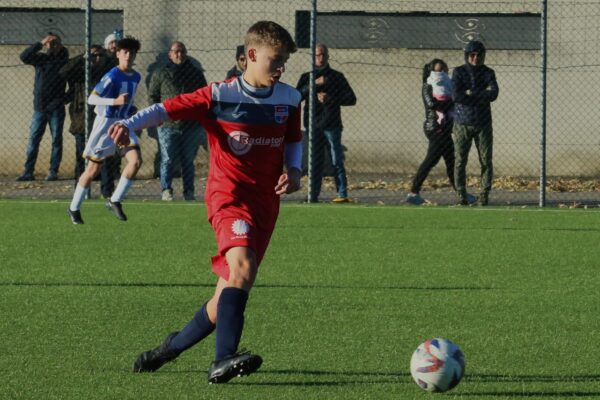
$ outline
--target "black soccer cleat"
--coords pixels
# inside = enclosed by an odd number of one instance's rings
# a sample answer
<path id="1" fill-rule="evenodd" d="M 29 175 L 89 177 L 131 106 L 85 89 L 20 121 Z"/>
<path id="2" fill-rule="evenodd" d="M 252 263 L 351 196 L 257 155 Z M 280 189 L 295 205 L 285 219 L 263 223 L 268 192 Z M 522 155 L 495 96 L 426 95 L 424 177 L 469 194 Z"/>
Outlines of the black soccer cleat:
<path id="1" fill-rule="evenodd" d="M 209 384 L 218 384 L 225 383 L 231 380 L 232 378 L 250 375 L 259 369 L 263 361 L 260 356 L 252 354 L 249 352 L 243 352 L 239 353 L 236 353 L 219 361 L 214 361 L 210 366 L 208 372 L 208 380 Z"/>
<path id="2" fill-rule="evenodd" d="M 123 221 L 127 221 L 127 217 L 124 213 L 123 211 L 121 202 L 112 202 L 109 198 L 105 205 L 108 210 L 112 211 L 119 220 Z"/>
<path id="3" fill-rule="evenodd" d="M 84 222 L 81 216 L 80 210 L 73 211 L 68 208 L 68 214 L 70 218 L 72 223 L 77 225 L 78 224 L 84 224 Z"/>
<path id="4" fill-rule="evenodd" d="M 160 368 L 165 364 L 176 359 L 179 354 L 169 348 L 171 341 L 177 336 L 179 332 L 171 332 L 165 339 L 161 345 L 151 350 L 141 353 L 133 363 L 133 372 L 139 373 L 140 372 L 154 372 Z"/>

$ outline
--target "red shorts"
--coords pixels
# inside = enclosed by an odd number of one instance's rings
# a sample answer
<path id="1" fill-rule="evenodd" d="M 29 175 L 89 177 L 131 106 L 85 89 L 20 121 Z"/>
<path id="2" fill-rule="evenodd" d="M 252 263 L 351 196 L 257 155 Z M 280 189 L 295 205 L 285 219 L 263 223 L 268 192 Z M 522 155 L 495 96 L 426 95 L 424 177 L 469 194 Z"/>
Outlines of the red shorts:
<path id="1" fill-rule="evenodd" d="M 212 258 L 212 268 L 214 273 L 225 280 L 229 279 L 230 270 L 225 257 L 226 252 L 233 247 L 247 247 L 252 249 L 256 256 L 257 265 L 260 265 L 267 248 L 275 226 L 276 215 L 270 224 L 263 224 L 259 227 L 249 218 L 243 212 L 238 215 L 234 215 L 230 212 L 217 212 L 213 217 L 211 221 L 216 238 L 218 249 L 218 254 Z"/>

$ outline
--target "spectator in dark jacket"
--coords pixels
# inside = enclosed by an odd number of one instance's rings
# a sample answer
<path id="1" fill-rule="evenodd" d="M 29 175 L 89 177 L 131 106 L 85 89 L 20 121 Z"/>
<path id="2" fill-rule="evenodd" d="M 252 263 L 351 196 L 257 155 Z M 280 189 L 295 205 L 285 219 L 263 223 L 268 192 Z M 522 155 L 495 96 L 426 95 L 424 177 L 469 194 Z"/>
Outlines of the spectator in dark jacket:
<path id="1" fill-rule="evenodd" d="M 195 169 L 194 162 L 200 143 L 206 148 L 206 137 L 203 129 L 196 121 L 171 121 L 163 124 L 158 130 L 158 136 L 161 154 L 160 169 L 160 177 L 162 192 L 162 200 L 169 201 L 173 200 L 173 160 L 178 157 L 181 162 L 183 193 L 184 200 L 195 200 L 194 187 L 194 181 Z M 169 57 L 169 63 L 154 73 L 151 79 L 149 89 L 149 104 L 159 103 L 183 93 L 189 93 L 208 85 L 202 70 L 194 66 L 188 57 L 185 45 L 179 41 L 175 41 L 170 44 Z"/>
<path id="2" fill-rule="evenodd" d="M 68 109 L 71 123 L 68 131 L 75 137 L 75 168 L 74 173 L 76 182 L 85 168 L 85 161 L 83 154 L 86 139 L 85 135 L 86 131 L 85 126 L 85 108 L 90 91 L 100 80 L 107 71 L 106 53 L 101 45 L 94 45 L 90 47 L 90 61 L 91 65 L 90 88 L 85 89 L 85 60 L 83 54 L 71 58 L 68 63 L 61 68 L 60 75 L 67 81 L 68 87 L 66 101 L 69 105 Z M 94 120 L 93 107 L 90 106 L 89 130 L 91 133 L 91 128 Z"/>
<path id="3" fill-rule="evenodd" d="M 346 173 L 344 163 L 344 154 L 341 139 L 343 127 L 341 117 L 341 106 L 351 106 L 356 104 L 357 99 L 349 83 L 342 73 L 332 69 L 328 62 L 328 50 L 326 46 L 319 43 L 315 49 L 315 62 L 316 108 L 315 113 L 316 129 L 312 136 L 311 150 L 312 154 L 311 182 L 312 190 L 309 202 L 318 202 L 322 182 L 324 163 L 324 154 L 325 148 L 329 149 L 334 169 L 334 177 L 338 196 L 332 200 L 337 203 L 349 202 Z M 301 75 L 297 87 L 301 94 L 304 101 L 308 100 L 310 79 L 310 72 Z M 304 112 L 304 126 L 308 128 L 309 109 L 305 105 Z"/>
<path id="4" fill-rule="evenodd" d="M 466 168 L 472 141 L 474 141 L 477 148 L 481 167 L 481 188 L 478 203 L 484 206 L 488 204 L 490 191 L 492 186 L 493 172 L 492 156 L 493 152 L 493 135 L 491 107 L 490 103 L 497 99 L 499 92 L 494 70 L 484 65 L 486 50 L 482 42 L 472 41 L 467 44 L 464 50 L 465 64 L 456 68 L 453 73 L 452 81 L 453 85 L 453 96 L 455 104 L 455 121 L 453 133 L 455 148 L 455 184 L 460 204 L 467 205 L 468 201 L 466 187 Z"/>
<path id="5" fill-rule="evenodd" d="M 446 62 L 440 59 L 434 59 L 423 67 L 423 71 L 421 92 L 425 110 L 424 132 L 429 142 L 426 157 L 419 167 L 412 183 L 411 191 L 405 200 L 410 204 L 419 205 L 426 201 L 419 195 L 422 185 L 432 168 L 443 158 L 446 166 L 446 170 L 450 183 L 454 188 L 454 147 L 451 135 L 453 124 L 453 103 L 451 93 L 451 83 Z"/>
<path id="6" fill-rule="evenodd" d="M 59 74 L 60 68 L 68 62 L 69 55 L 67 49 L 62 46 L 60 37 L 55 34 L 50 33 L 39 42 L 32 45 L 23 51 L 19 57 L 24 63 L 35 67 L 34 100 L 33 104 L 34 110 L 27 149 L 27 156 L 22 175 L 17 178 L 18 181 L 29 181 L 34 180 L 34 173 L 40 144 L 47 124 L 49 124 L 52 137 L 52 150 L 49 170 L 46 180 L 53 181 L 58 179 L 58 173 L 62 157 L 62 149 L 63 141 L 62 134 L 65 115 L 64 103 L 65 99 L 65 80 Z"/>
<path id="7" fill-rule="evenodd" d="M 246 68 L 246 62 L 247 62 L 245 54 L 245 49 L 244 45 L 239 45 L 236 49 L 236 64 L 227 72 L 225 80 L 242 75 Z"/>

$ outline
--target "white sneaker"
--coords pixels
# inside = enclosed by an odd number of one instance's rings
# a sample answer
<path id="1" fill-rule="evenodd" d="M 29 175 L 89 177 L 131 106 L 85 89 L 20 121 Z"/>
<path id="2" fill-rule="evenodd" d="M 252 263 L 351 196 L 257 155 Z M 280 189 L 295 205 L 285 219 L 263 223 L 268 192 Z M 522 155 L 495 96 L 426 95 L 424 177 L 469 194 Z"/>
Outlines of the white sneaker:
<path id="1" fill-rule="evenodd" d="M 162 201 L 172 201 L 173 199 L 173 197 L 172 190 L 166 189 L 165 188 L 162 192 Z"/>

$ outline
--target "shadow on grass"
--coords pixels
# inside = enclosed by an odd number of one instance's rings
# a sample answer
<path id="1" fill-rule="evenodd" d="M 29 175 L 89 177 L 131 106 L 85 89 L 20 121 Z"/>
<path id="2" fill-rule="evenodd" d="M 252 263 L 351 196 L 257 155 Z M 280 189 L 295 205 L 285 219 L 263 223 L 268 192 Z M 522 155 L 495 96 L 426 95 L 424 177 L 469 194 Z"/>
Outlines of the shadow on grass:
<path id="1" fill-rule="evenodd" d="M 376 372 L 370 371 L 337 371 L 315 370 L 293 370 L 289 369 L 279 370 L 272 370 L 266 369 L 257 372 L 264 377 L 262 382 L 244 381 L 236 382 L 240 385 L 255 386 L 303 386 L 307 387 L 314 386 L 339 386 L 360 385 L 408 383 L 412 380 L 409 373 Z M 281 377 L 295 377 L 294 381 L 280 381 L 264 382 L 265 377 L 272 376 L 277 375 Z M 320 380 L 319 377 L 323 377 L 327 380 Z M 327 379 L 324 377 L 329 377 L 334 379 Z M 343 379 L 348 377 L 348 381 Z"/>
<path id="2" fill-rule="evenodd" d="M 399 375 L 395 374 L 374 375 L 366 376 L 365 374 L 357 373 L 353 375 L 330 373 L 324 373 L 322 380 L 317 377 L 321 375 L 305 376 L 308 374 L 303 371 L 297 371 L 291 374 L 286 374 L 290 380 L 280 377 L 276 378 L 272 377 L 273 371 L 258 371 L 250 377 L 236 378 L 226 385 L 239 386 L 288 387 L 335 387 L 365 385 L 397 384 L 409 382 L 405 380 Z M 175 376 L 181 374 L 200 374 L 204 377 L 206 373 L 205 369 L 192 369 L 188 370 L 168 371 L 159 371 L 153 374 L 144 374 L 149 376 L 152 375 L 157 378 L 161 375 L 168 376 Z M 348 376 L 349 380 L 342 380 L 339 376 Z M 125 373 L 130 374 L 130 371 L 124 371 Z M 396 375 L 399 379 L 393 379 Z"/>
<path id="3" fill-rule="evenodd" d="M 600 228 L 582 228 L 578 227 L 570 228 L 569 227 L 563 228 L 544 227 L 540 228 L 502 226 L 496 227 L 483 227 L 479 226 L 475 227 L 471 226 L 440 226 L 437 231 L 506 231 L 529 232 L 549 231 L 582 232 L 600 232 Z M 396 231 L 418 231 L 420 227 L 410 226 L 369 226 L 350 225 L 342 227 L 349 231 L 372 230 L 376 230 L 383 231 L 387 230 Z M 330 227 L 313 225 L 307 226 L 298 226 L 294 225 L 293 229 L 308 229 L 313 230 L 317 229 L 322 230 L 339 230 L 339 227 L 335 226 Z M 424 231 L 429 231 L 430 227 L 424 227 L 420 229 Z M 286 228 L 277 228 L 281 230 Z"/>
<path id="4" fill-rule="evenodd" d="M 309 387 L 328 386 L 333 387 L 363 385 L 398 384 L 412 383 L 412 378 L 408 372 L 343 371 L 288 369 L 262 369 L 252 376 L 261 377 L 260 382 L 252 379 L 233 380 L 232 384 L 247 386 L 297 386 Z M 537 391 L 529 390 L 518 391 L 514 390 L 504 390 L 468 392 L 468 386 L 465 386 L 465 382 L 518 383 L 543 383 L 600 382 L 600 374 L 570 375 L 513 375 L 509 376 L 497 374 L 470 374 L 466 376 L 459 394 L 466 397 L 479 396 L 502 397 L 559 397 L 563 398 L 592 397 L 600 396 L 600 391 L 567 391 L 551 390 L 547 391 L 541 390 Z M 193 369 L 195 370 L 161 371 L 158 374 L 205 373 L 203 369 Z"/>
<path id="5" fill-rule="evenodd" d="M 164 288 L 191 287 L 214 288 L 215 284 L 195 283 L 152 283 L 130 282 L 125 282 L 121 283 L 117 282 L 0 282 L 0 286 L 31 287 L 119 287 L 130 288 L 137 287 Z"/>
<path id="6" fill-rule="evenodd" d="M 484 374 L 470 374 L 464 377 L 466 382 L 517 383 L 581 383 L 600 382 L 600 374 L 564 375 L 514 375 Z M 537 391 L 525 390 L 521 391 L 513 390 L 495 390 L 487 392 L 460 392 L 461 396 L 517 397 L 553 397 L 566 398 L 589 397 L 595 397 L 600 396 L 600 391 L 575 391 L 541 390 Z M 525 385 L 524 389 L 527 389 Z"/>
<path id="7" fill-rule="evenodd" d="M 467 374 L 464 381 L 481 382 L 574 382 L 600 382 L 600 374 L 566 375 L 511 375 L 489 374 Z M 387 372 L 365 371 L 338 371 L 316 370 L 295 370 L 291 369 L 273 370 L 264 369 L 259 371 L 265 374 L 288 375 L 300 374 L 321 376 L 325 375 L 340 376 L 368 376 L 407 377 L 411 377 L 410 373 L 406 372 Z"/>
<path id="8" fill-rule="evenodd" d="M 241 381 L 236 384 L 252 386 L 338 386 L 409 383 L 413 381 L 409 373 L 404 373 L 353 371 L 298 370 L 289 370 L 265 370 L 258 373 L 264 376 L 272 375 L 291 376 L 297 375 L 296 379 L 302 379 L 291 381 L 263 382 Z M 519 375 L 507 376 L 491 374 L 474 374 L 465 377 L 465 382 L 527 383 L 540 382 L 559 383 L 582 382 L 600 382 L 600 375 Z M 471 392 L 460 390 L 460 396 L 517 397 L 558 397 L 562 398 L 591 397 L 600 396 L 600 391 L 577 391 L 541 390 L 537 391 L 529 390 L 518 391 L 500 390 L 485 392 Z M 319 380 L 319 377 L 337 377 L 337 379 Z M 463 389 L 468 389 L 463 382 Z"/>
<path id="9" fill-rule="evenodd" d="M 465 376 L 465 380 L 476 382 L 566 382 L 600 382 L 600 374 L 567 375 L 510 375 L 488 374 L 469 374 Z"/>
<path id="10" fill-rule="evenodd" d="M 325 376 L 343 376 L 352 377 L 356 376 L 375 377 L 410 377 L 410 373 L 396 372 L 386 372 L 364 371 L 337 371 L 315 370 L 295 370 L 291 369 L 275 370 L 266 369 L 258 371 L 263 374 L 282 375 L 286 375 L 288 376 L 300 374 L 304 375 Z"/>
<path id="11" fill-rule="evenodd" d="M 173 283 L 113 282 L 28 282 L 19 281 L 15 282 L 0 282 L 0 286 L 29 287 L 98 287 L 133 288 L 137 287 L 144 288 L 212 288 L 216 285 L 213 283 Z M 417 286 L 356 286 L 328 285 L 276 284 L 255 284 L 254 288 L 279 289 L 338 289 L 345 290 L 349 289 L 354 290 L 358 289 L 373 290 L 391 290 L 424 291 L 436 290 L 443 291 L 474 291 L 495 290 L 491 287 L 461 286 L 455 286 L 439 287 L 433 286 L 429 287 L 425 286 L 421 287 Z"/>
<path id="12" fill-rule="evenodd" d="M 566 398 L 589 397 L 595 397 L 600 396 L 600 392 L 565 391 L 550 391 L 546 392 L 540 391 L 539 392 L 533 391 L 495 391 L 493 392 L 461 392 L 459 396 L 473 396 L 506 397 L 541 397 Z"/>

